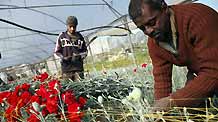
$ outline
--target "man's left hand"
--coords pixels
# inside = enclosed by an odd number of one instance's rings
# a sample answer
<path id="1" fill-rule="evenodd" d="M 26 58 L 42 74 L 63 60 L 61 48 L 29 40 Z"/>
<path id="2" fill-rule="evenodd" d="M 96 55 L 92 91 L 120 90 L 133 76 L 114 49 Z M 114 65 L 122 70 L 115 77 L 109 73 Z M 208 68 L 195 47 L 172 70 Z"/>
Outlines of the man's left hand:
<path id="1" fill-rule="evenodd" d="M 153 112 L 160 111 L 168 111 L 170 109 L 171 105 L 170 101 L 171 103 L 170 98 L 171 100 L 170 95 L 169 97 L 165 97 L 159 100 L 155 101 L 153 108 L 152 112 L 153 110 Z"/>
<path id="2" fill-rule="evenodd" d="M 87 52 L 82 53 L 80 54 L 82 59 L 85 59 L 87 56 Z"/>

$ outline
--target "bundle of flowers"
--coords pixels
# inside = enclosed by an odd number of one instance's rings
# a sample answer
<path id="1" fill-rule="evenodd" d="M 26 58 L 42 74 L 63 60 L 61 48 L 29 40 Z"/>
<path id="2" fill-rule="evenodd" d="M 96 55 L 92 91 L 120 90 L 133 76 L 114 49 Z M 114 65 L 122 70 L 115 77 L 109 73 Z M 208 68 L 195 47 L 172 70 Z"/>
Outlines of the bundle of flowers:
<path id="1" fill-rule="evenodd" d="M 63 87 L 65 89 L 73 89 L 76 96 L 85 95 L 89 98 L 89 101 L 92 100 L 91 105 L 88 105 L 91 109 L 86 110 L 86 118 L 88 115 L 90 119 L 84 122 L 88 122 L 93 120 L 105 122 L 123 121 L 134 122 L 141 122 L 142 118 L 147 119 L 143 116 L 148 111 L 153 95 L 152 80 L 150 75 L 146 76 L 144 75 L 150 74 L 150 70 L 146 69 L 146 64 L 144 64 L 140 67 L 138 67 L 136 72 L 134 72 L 133 68 L 125 69 L 124 68 L 102 72 L 102 74 L 96 75 L 97 73 L 90 78 L 86 79 L 81 82 L 75 82 L 73 83 L 69 82 L 64 84 Z M 90 104 L 90 102 L 86 103 Z M 141 119 L 139 119 L 140 117 L 141 115 Z"/>
<path id="2" fill-rule="evenodd" d="M 86 103 L 86 98 L 80 97 L 76 98 L 72 90 L 63 90 L 59 80 L 53 79 L 48 80 L 48 73 L 44 73 L 40 75 L 35 77 L 34 82 L 30 84 L 26 83 L 19 85 L 16 86 L 14 90 L 10 91 L 8 91 L 0 92 L 0 103 L 1 107 L 0 111 L 1 116 L 3 116 L 1 121 L 9 121 L 7 122 L 22 121 L 35 122 L 44 121 L 44 122 L 50 119 L 54 120 L 55 121 L 59 121 L 63 120 L 73 122 L 80 122 L 82 118 L 84 115 L 82 111 L 81 111 L 84 106 Z"/>

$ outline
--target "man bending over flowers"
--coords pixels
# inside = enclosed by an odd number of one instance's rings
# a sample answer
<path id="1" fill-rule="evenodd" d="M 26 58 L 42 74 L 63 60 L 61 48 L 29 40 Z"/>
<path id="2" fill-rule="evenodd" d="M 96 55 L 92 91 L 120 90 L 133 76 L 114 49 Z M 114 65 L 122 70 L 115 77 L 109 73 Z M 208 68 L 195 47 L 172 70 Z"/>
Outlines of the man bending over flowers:
<path id="1" fill-rule="evenodd" d="M 218 90 L 218 13 L 208 6 L 198 3 L 183 4 L 168 6 L 164 0 L 131 0 L 129 6 L 129 14 L 131 18 L 136 25 L 144 34 L 149 36 L 148 43 L 149 54 L 152 60 L 153 68 L 153 73 L 155 82 L 154 87 L 155 104 L 156 110 L 167 110 L 170 106 L 189 107 L 198 107 L 204 103 L 205 99 L 215 94 Z M 179 66 L 186 66 L 188 69 L 187 77 L 188 81 L 185 87 L 172 93 L 172 70 L 173 64 Z"/>

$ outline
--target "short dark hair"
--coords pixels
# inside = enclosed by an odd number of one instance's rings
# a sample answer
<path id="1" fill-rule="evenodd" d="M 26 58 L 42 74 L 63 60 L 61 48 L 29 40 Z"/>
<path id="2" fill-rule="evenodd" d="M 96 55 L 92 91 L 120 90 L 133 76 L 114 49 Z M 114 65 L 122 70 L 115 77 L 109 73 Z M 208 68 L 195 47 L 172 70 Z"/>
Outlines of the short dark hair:
<path id="1" fill-rule="evenodd" d="M 74 16 L 68 16 L 67 21 L 66 19 L 66 24 L 69 25 L 77 26 L 78 25 L 78 21 L 76 17 Z"/>
<path id="2" fill-rule="evenodd" d="M 129 10 L 128 8 L 129 14 L 131 19 L 134 20 L 138 17 L 141 16 L 142 13 L 141 8 L 143 3 L 151 5 L 152 8 L 159 10 L 162 10 L 160 9 L 164 6 L 162 5 L 166 5 L 165 1 L 163 0 L 131 0 L 129 6 Z"/>
<path id="3" fill-rule="evenodd" d="M 133 19 L 133 20 L 142 15 L 142 13 L 141 9 L 143 0 L 131 0 L 129 5 L 129 9 L 128 10 L 130 18 Z"/>

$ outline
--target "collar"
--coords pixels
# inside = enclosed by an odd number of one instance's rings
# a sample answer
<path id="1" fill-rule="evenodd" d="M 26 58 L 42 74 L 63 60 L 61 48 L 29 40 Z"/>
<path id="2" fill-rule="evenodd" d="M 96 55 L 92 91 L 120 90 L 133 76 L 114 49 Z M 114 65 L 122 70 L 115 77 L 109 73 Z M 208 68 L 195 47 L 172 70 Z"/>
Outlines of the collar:
<path id="1" fill-rule="evenodd" d="M 176 56 L 178 56 L 178 36 L 176 24 L 175 19 L 174 11 L 170 8 L 169 7 L 170 16 L 170 20 L 172 35 L 172 41 L 171 43 L 165 42 L 159 42 L 159 45 L 163 48 L 167 50 Z"/>
<path id="2" fill-rule="evenodd" d="M 76 32 L 72 34 L 70 32 L 66 31 L 67 35 L 72 39 L 78 39 L 78 36 Z"/>

